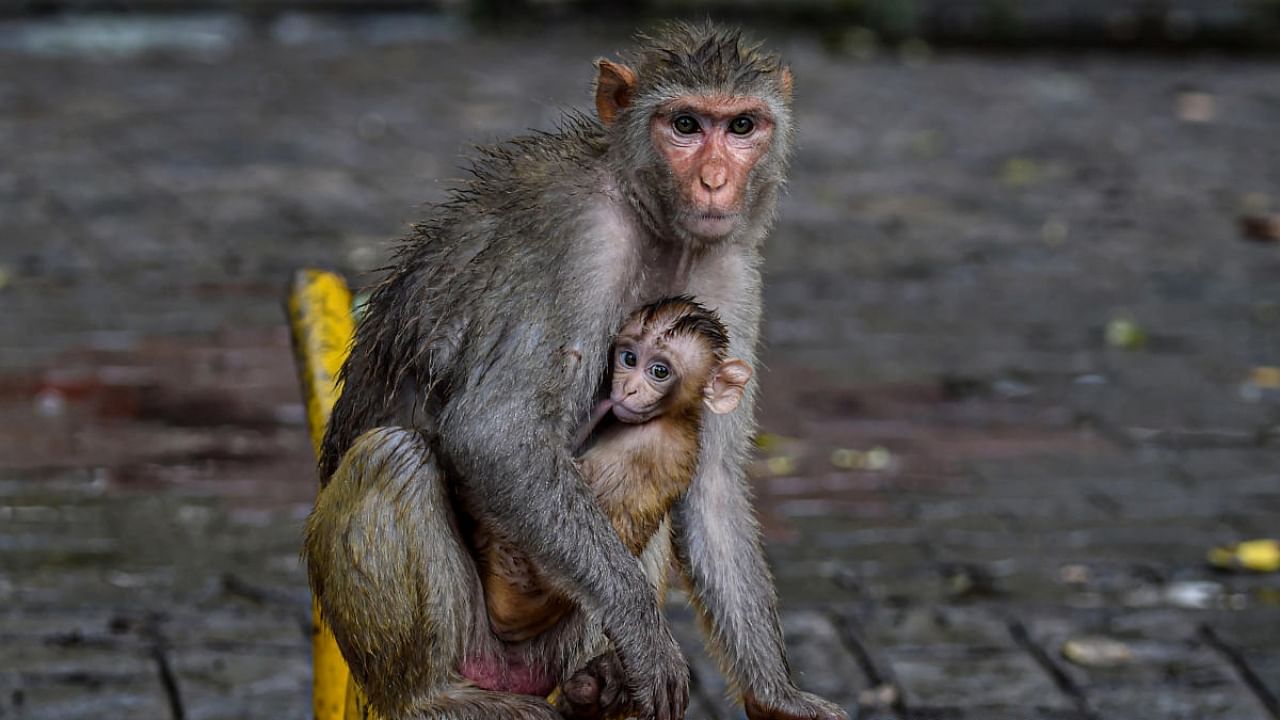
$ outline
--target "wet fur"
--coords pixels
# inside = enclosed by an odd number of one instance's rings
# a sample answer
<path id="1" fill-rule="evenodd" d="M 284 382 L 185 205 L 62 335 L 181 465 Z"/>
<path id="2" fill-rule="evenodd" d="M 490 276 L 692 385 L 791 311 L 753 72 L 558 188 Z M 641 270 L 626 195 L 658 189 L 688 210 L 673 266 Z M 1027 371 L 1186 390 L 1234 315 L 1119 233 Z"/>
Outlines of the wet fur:
<path id="1" fill-rule="evenodd" d="M 556 129 L 480 150 L 471 178 L 406 238 L 383 282 L 373 290 L 342 377 L 344 384 L 323 444 L 319 468 L 326 485 L 307 524 L 305 551 L 313 592 L 357 681 L 383 718 L 554 718 L 558 715 L 540 698 L 477 690 L 463 681 L 457 671 L 466 656 L 516 652 L 562 679 L 612 643 L 641 702 L 676 713 L 687 698 L 687 671 L 655 600 L 654 554 L 636 559 L 615 532 L 566 447 L 604 378 L 604 363 L 589 361 L 548 370 L 547 359 L 572 348 L 582 358 L 601 358 L 630 310 L 662 297 L 688 293 L 719 313 L 731 335 L 729 354 L 753 364 L 760 316 L 759 246 L 771 225 L 786 169 L 791 128 L 785 79 L 776 58 L 757 51 L 731 32 L 712 27 L 675 25 L 642 43 L 634 58 L 640 82 L 629 106 L 609 125 L 572 113 Z M 742 469 L 754 428 L 750 388 L 741 410 L 703 423 L 696 480 L 671 513 L 675 552 L 712 647 L 733 684 L 771 707 L 808 707 L 809 698 L 790 685 L 774 598 Z M 746 188 L 748 219 L 729 237 L 705 243 L 679 230 L 671 177 L 648 144 L 648 115 L 673 94 L 728 93 L 759 95 L 777 107 L 774 142 Z M 528 647 L 505 648 L 488 632 L 474 555 L 458 531 L 467 518 L 485 521 L 526 552 L 545 576 L 580 608 Z"/>

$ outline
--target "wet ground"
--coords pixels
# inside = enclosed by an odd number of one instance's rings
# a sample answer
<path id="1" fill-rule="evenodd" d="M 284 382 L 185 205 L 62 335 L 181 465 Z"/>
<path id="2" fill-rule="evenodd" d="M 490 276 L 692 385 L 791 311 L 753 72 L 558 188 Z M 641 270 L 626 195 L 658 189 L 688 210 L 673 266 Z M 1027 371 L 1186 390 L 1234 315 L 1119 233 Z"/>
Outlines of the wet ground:
<path id="1" fill-rule="evenodd" d="M 769 247 L 761 451 L 754 473 L 798 682 L 872 718 L 1220 718 L 1280 718 L 1280 577 L 1215 572 L 1204 563 L 1211 545 L 1280 533 L 1280 398 L 1251 372 L 1280 364 L 1280 244 L 1246 240 L 1240 218 L 1280 211 L 1280 65 L 1200 57 L 936 55 L 923 46 L 834 55 L 806 37 L 774 37 L 795 67 L 801 145 L 780 222 Z M 260 26 L 220 15 L 109 23 L 19 22 L 0 26 L 0 718 L 308 718 L 308 608 L 297 537 L 316 483 L 279 300 L 292 268 L 317 263 L 355 275 L 378 265 L 396 235 L 457 176 L 465 144 L 552 124 L 563 105 L 585 105 L 591 59 L 626 43 L 623 31 L 558 29 L 535 36 L 475 36 L 456 24 L 408 16 L 336 21 L 292 14 Z M 683 605 L 670 611 L 692 654 L 696 718 L 733 718 Z"/>

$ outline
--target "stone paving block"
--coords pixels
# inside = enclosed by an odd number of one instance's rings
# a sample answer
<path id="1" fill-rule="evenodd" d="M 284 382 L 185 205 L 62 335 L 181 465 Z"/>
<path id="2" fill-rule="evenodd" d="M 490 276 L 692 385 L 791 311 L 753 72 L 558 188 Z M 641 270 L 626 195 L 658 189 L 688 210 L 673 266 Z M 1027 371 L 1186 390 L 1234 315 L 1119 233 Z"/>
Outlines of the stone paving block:
<path id="1" fill-rule="evenodd" d="M 1072 712 L 1075 708 L 1070 699 L 1062 695 L 1032 657 L 1015 643 L 1004 620 L 987 609 L 934 606 L 914 606 L 896 610 L 880 611 L 860 623 L 864 633 L 890 668 L 903 693 L 906 706 L 922 713 L 952 711 L 975 717 L 987 717 L 988 713 L 1009 712 Z"/>
<path id="2" fill-rule="evenodd" d="M 800 687 L 829 699 L 852 712 L 857 706 L 860 692 L 868 687 L 868 682 L 856 659 L 844 642 L 840 631 L 829 615 L 817 611 L 784 610 L 781 620 L 792 668 L 793 678 Z"/>
<path id="3" fill-rule="evenodd" d="M 1109 380 L 1124 388 L 1124 392 L 1115 392 L 1103 385 L 1097 392 L 1076 394 L 1074 406 L 1081 411 L 1093 414 L 1112 427 L 1120 429 L 1184 429 L 1222 432 L 1224 441 L 1237 438 L 1239 442 L 1248 443 L 1250 434 L 1257 432 L 1267 422 L 1268 412 L 1264 406 L 1243 402 L 1237 394 L 1237 381 L 1229 385 L 1213 381 L 1182 355 L 1158 356 L 1151 353 L 1115 354 Z"/>
<path id="4" fill-rule="evenodd" d="M 1203 620 L 1211 634 L 1211 638 L 1200 637 L 1216 644 L 1221 652 L 1237 666 L 1237 672 L 1246 676 L 1246 681 L 1255 682 L 1260 686 L 1255 691 L 1271 704 L 1272 714 L 1280 713 L 1280 624 L 1277 620 L 1278 611 L 1272 601 L 1265 600 L 1275 592 L 1274 588 L 1265 588 L 1256 595 L 1264 599 L 1259 606 L 1240 611 L 1228 611 L 1211 613 Z"/>
<path id="5" fill-rule="evenodd" d="M 264 653 L 309 655 L 311 646 L 310 623 L 310 605 L 282 606 L 274 603 L 292 597 L 282 589 L 267 598 L 270 606 L 254 605 L 222 599 L 199 609 L 176 608 L 165 615 L 164 633 L 175 649 L 213 648 L 257 651 Z"/>
<path id="6" fill-rule="evenodd" d="M 31 640 L 54 638 L 106 638 L 114 635 L 114 640 L 123 640 L 123 635 L 132 629 L 131 616 L 119 613 L 112 608 L 99 605 L 71 605 L 49 606 L 28 605 L 24 603 L 8 603 L 0 612 L 0 638 Z"/>
<path id="7" fill-rule="evenodd" d="M 184 707 L 184 717 L 194 720 L 253 720 L 259 718 L 278 718 L 282 720 L 305 720 L 311 717 L 311 661 L 309 648 L 280 648 L 252 647 L 230 650 L 175 646 L 171 653 L 173 669 Z"/>
<path id="8" fill-rule="evenodd" d="M 0 644 L 0 687 L 8 690 L 0 700 L 0 717 L 5 709 L 16 718 L 47 718 L 114 717 L 165 718 L 169 716 L 169 701 L 160 681 L 158 669 L 149 649 L 133 639 L 56 637 L 50 638 L 5 638 Z"/>
<path id="9" fill-rule="evenodd" d="M 707 720 L 737 720 L 741 713 L 728 699 L 728 686 L 722 674 L 714 661 L 707 653 L 692 610 L 678 592 L 672 592 L 665 609 L 672 631 L 686 656 L 693 681 L 691 700 Z"/>
<path id="10" fill-rule="evenodd" d="M 1149 622 L 1120 622 L 1105 619 L 1100 623 L 1081 619 L 1037 617 L 1028 624 L 1029 636 L 1066 675 L 1095 711 L 1103 718 L 1157 717 L 1170 719 L 1223 718 L 1246 720 L 1267 720 L 1271 715 L 1224 658 L 1195 635 L 1195 625 L 1184 614 L 1161 612 Z M 1132 655 L 1132 660 L 1112 667 L 1083 667 L 1062 659 L 1061 650 L 1066 640 L 1100 634 L 1125 642 Z"/>
<path id="11" fill-rule="evenodd" d="M 0 717 L 28 720 L 66 720 L 70 718 L 131 718 L 163 720 L 171 716 L 170 706 L 159 682 L 153 678 L 138 677 L 100 683 L 82 681 L 77 678 L 67 681 L 41 679 L 16 683 L 0 699 Z M 9 688 L 9 682 L 0 675 L 0 688 Z"/>
<path id="12" fill-rule="evenodd" d="M 108 680 L 154 675 L 155 667 L 149 647 L 140 643 L 134 638 L 119 639 L 101 636 L 55 636 L 31 639 L 9 638 L 4 651 L 4 660 L 0 666 L 11 672 L 17 672 L 26 676 L 83 676 Z"/>

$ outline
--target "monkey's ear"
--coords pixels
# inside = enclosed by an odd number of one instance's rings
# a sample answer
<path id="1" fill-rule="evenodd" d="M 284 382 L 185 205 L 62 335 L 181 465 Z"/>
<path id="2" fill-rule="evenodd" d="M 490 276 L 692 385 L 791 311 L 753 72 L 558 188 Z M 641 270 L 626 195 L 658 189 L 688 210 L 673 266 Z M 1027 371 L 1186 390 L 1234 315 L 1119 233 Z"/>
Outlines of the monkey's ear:
<path id="1" fill-rule="evenodd" d="M 793 76 L 789 66 L 783 66 L 781 70 L 779 85 L 784 98 L 789 101 L 792 99 L 793 91 Z"/>
<path id="2" fill-rule="evenodd" d="M 636 83 L 636 73 L 627 66 L 601 58 L 595 62 L 598 72 L 595 90 L 595 102 L 599 118 L 606 126 L 611 125 L 619 112 L 631 105 Z"/>
<path id="3" fill-rule="evenodd" d="M 715 414 L 726 414 L 737 408 L 744 395 L 746 385 L 753 375 L 753 370 L 745 361 L 738 359 L 729 359 L 720 364 L 707 386 L 704 396 L 705 405 Z"/>

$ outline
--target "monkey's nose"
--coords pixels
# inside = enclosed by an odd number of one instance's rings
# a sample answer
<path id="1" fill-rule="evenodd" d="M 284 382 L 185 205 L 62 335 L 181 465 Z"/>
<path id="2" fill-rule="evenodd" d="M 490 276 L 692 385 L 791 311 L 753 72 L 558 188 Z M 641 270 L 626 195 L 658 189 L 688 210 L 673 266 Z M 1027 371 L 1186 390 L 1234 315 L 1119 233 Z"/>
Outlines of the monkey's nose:
<path id="1" fill-rule="evenodd" d="M 700 174 L 700 180 L 704 189 L 713 193 L 726 185 L 728 180 L 728 175 L 724 167 L 718 164 L 709 164 L 702 167 Z"/>

